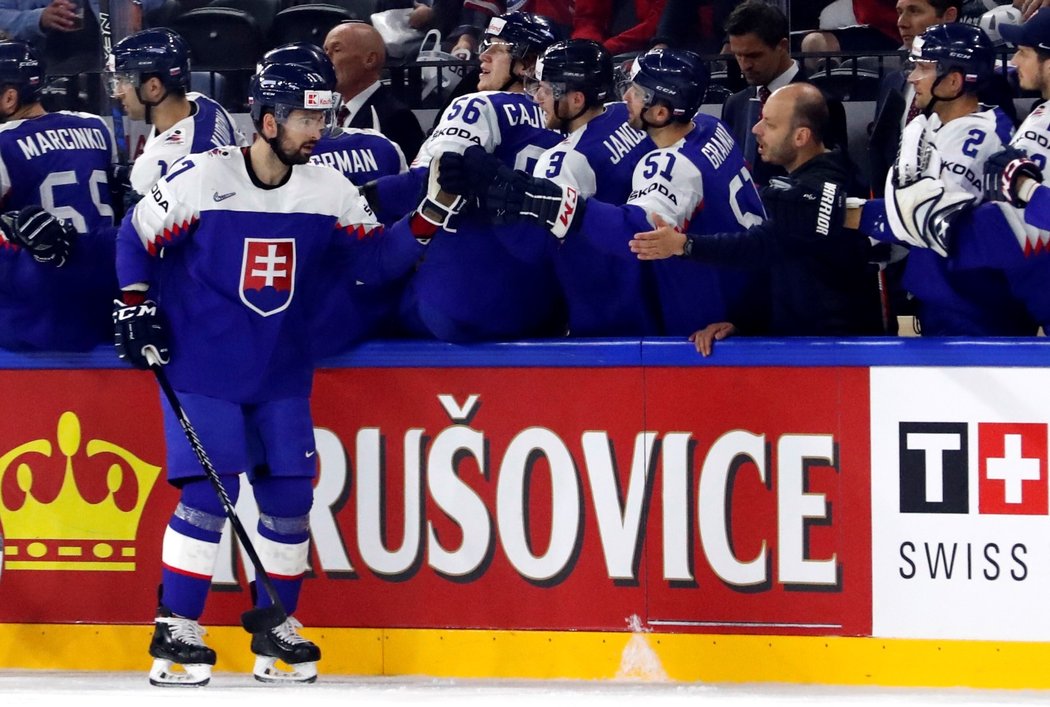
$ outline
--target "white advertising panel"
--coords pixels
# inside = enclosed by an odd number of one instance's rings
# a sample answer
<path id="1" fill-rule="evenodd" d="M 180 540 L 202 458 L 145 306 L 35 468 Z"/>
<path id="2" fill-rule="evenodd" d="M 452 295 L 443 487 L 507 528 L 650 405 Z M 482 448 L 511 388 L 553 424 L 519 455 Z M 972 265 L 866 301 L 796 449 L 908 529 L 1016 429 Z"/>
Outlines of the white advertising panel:
<path id="1" fill-rule="evenodd" d="M 1050 423 L 1050 370 L 1025 368 L 871 368 L 873 635 L 884 637 L 1044 641 L 1050 639 L 1050 613 L 1045 609 L 1050 590 L 1050 519 L 1048 515 L 1047 440 Z"/>

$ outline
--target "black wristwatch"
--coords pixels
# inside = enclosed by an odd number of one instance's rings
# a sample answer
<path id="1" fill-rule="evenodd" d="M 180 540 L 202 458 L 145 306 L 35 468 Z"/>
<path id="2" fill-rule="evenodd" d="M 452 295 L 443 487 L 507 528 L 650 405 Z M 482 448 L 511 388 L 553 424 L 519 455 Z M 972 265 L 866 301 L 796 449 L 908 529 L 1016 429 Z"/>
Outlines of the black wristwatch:
<path id="1" fill-rule="evenodd" d="M 683 251 L 680 257 L 686 258 L 690 258 L 693 250 L 693 239 L 690 238 L 688 234 L 686 234 L 686 240 L 683 246 Z"/>

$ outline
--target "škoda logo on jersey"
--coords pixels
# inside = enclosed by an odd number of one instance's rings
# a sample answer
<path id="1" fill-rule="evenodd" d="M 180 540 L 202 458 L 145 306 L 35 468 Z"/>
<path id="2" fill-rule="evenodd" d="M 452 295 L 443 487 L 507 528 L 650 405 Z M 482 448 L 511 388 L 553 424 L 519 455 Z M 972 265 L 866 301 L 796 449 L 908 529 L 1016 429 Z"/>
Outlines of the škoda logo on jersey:
<path id="1" fill-rule="evenodd" d="M 240 287 L 240 296 L 245 305 L 262 316 L 269 316 L 285 310 L 290 304 L 294 293 L 296 257 L 295 243 L 294 239 L 269 239 L 247 238 L 244 243 Z"/>
<path id="2" fill-rule="evenodd" d="M 6 570 L 61 570 L 134 571 L 136 554 L 135 542 L 140 519 L 146 502 L 160 472 L 160 467 L 150 464 L 126 449 L 105 440 L 90 438 L 85 443 L 80 419 L 73 411 L 66 411 L 58 418 L 56 436 L 28 441 L 0 456 L 0 517 L 6 541 L 4 552 Z M 105 468 L 104 485 L 97 472 Z"/>

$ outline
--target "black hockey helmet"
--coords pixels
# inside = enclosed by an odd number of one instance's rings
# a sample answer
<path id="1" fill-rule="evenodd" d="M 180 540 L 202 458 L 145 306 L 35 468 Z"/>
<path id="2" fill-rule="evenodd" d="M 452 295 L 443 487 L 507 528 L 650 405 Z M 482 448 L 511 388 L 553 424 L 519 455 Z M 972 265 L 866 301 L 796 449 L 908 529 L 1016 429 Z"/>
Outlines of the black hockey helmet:
<path id="1" fill-rule="evenodd" d="M 31 45 L 18 41 L 2 41 L 0 45 L 0 85 L 17 88 L 20 103 L 24 105 L 39 102 L 40 93 L 45 83 L 45 64 L 37 52 Z"/>
<path id="2" fill-rule="evenodd" d="M 532 78 L 526 81 L 526 91 L 533 96 L 541 81 L 555 87 L 556 99 L 568 91 L 579 91 L 585 94 L 587 106 L 602 104 L 609 99 L 613 82 L 613 66 L 610 54 L 598 42 L 582 39 L 555 42 L 547 48 L 537 61 Z"/>
<path id="3" fill-rule="evenodd" d="M 270 64 L 280 63 L 285 64 L 298 64 L 306 66 L 323 77 L 330 83 L 333 91 L 337 82 L 336 72 L 330 59 L 321 48 L 309 42 L 300 41 L 282 45 L 274 48 L 266 52 L 258 63 L 256 73 L 261 72 L 264 67 Z"/>
<path id="4" fill-rule="evenodd" d="M 511 55 L 518 59 L 539 55 L 544 49 L 557 40 L 553 24 L 544 16 L 531 13 L 515 11 L 491 18 L 479 50 L 479 54 L 484 52 L 493 43 L 504 43 L 509 45 Z"/>
<path id="5" fill-rule="evenodd" d="M 914 40 L 909 58 L 911 62 L 936 62 L 938 80 L 955 70 L 964 76 L 964 92 L 973 93 L 986 85 L 990 81 L 994 71 L 995 49 L 988 35 L 978 26 L 954 22 L 934 25 L 927 28 L 925 32 Z"/>
<path id="6" fill-rule="evenodd" d="M 662 101 L 671 109 L 674 121 L 685 122 L 691 120 L 702 104 L 710 79 L 708 70 L 700 56 L 690 51 L 660 48 L 651 50 L 637 58 L 631 71 L 630 79 L 633 85 L 641 87 L 645 91 L 644 104 L 647 109 L 657 101 Z"/>
<path id="7" fill-rule="evenodd" d="M 146 79 L 156 75 L 168 90 L 188 90 L 190 83 L 190 46 L 178 33 L 166 28 L 150 28 L 131 35 L 114 44 L 106 69 L 113 75 L 114 80 L 129 81 L 137 87 Z"/>
<path id="8" fill-rule="evenodd" d="M 272 111 L 279 124 L 283 124 L 291 111 L 296 110 L 321 111 L 325 113 L 326 131 L 333 125 L 336 99 L 331 83 L 320 74 L 305 65 L 290 63 L 273 63 L 265 66 L 252 77 L 250 84 L 250 114 L 257 126 L 267 110 Z"/>

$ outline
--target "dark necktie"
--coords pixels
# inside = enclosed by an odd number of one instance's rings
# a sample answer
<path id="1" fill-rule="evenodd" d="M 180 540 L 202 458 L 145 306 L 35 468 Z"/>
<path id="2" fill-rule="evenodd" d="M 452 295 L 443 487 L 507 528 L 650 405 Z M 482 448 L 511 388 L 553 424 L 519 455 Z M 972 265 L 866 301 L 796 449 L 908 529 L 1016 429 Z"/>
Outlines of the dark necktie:
<path id="1" fill-rule="evenodd" d="M 346 122 L 349 116 L 349 110 L 346 106 L 342 106 L 337 110 L 336 120 L 336 124 L 341 127 L 345 127 Z"/>
<path id="2" fill-rule="evenodd" d="M 917 96 L 913 96 L 907 115 L 907 118 L 905 124 L 910 123 L 912 119 L 916 117 L 921 111 L 917 103 Z"/>
<path id="3" fill-rule="evenodd" d="M 761 104 L 764 105 L 770 96 L 771 92 L 767 86 L 759 86 L 757 90 L 757 96 Z"/>

